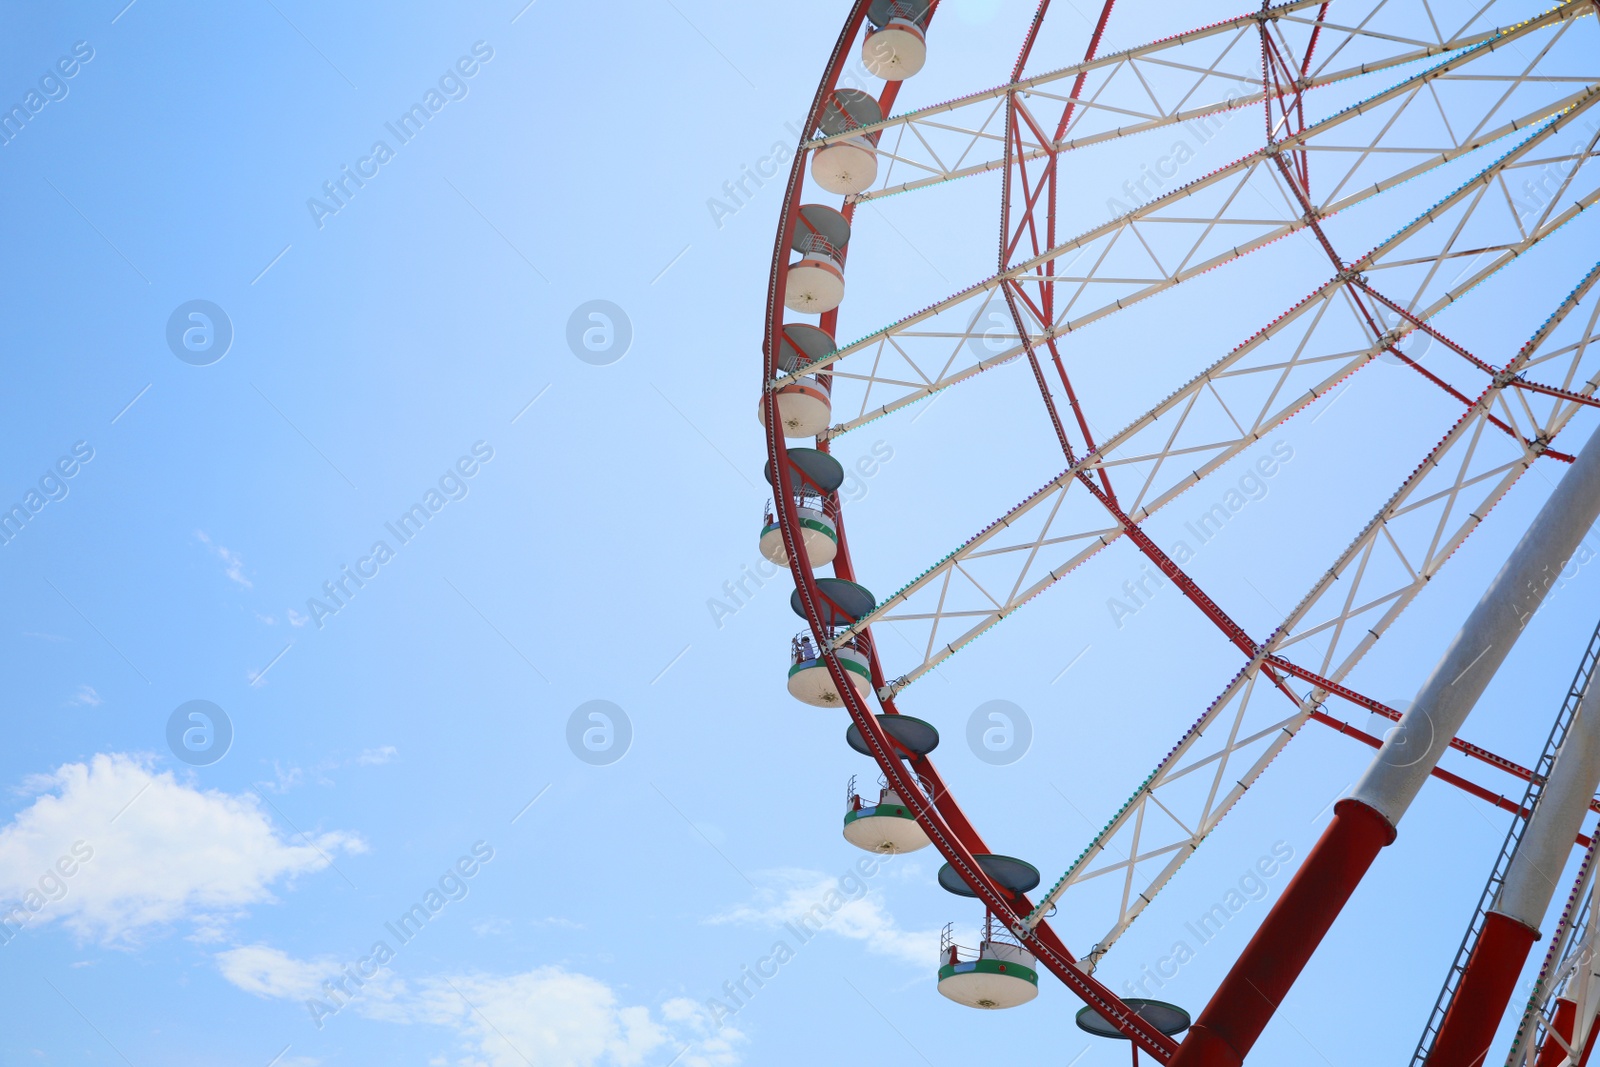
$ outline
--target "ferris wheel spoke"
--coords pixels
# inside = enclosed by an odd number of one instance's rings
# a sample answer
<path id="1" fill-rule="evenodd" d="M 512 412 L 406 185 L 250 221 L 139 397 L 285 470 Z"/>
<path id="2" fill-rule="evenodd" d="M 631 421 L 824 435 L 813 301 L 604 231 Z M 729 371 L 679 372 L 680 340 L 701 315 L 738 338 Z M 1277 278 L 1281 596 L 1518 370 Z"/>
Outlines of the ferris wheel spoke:
<path id="1" fill-rule="evenodd" d="M 1217 374 L 1234 367 L 1293 326 L 1341 286 L 1336 280 L 1280 317 L 1247 342 L 1104 443 L 1100 451 L 1080 459 L 1001 518 L 882 601 L 839 639 L 850 636 L 882 617 L 899 617 L 906 612 L 929 613 L 906 605 L 921 594 L 924 598 L 945 573 L 980 553 L 1013 558 L 1025 553 L 1008 582 L 1013 592 L 1002 603 L 985 611 L 971 627 L 952 640 L 941 639 L 925 662 L 890 681 L 885 692 L 892 694 L 906 688 L 985 630 L 1000 621 L 1126 531 L 1119 521 L 1107 528 L 1105 512 L 1083 496 L 1077 509 L 1063 512 L 1060 498 L 1083 471 L 1093 472 L 1169 412 L 1190 407 Z M 1251 430 L 1235 437 L 1206 443 L 1212 454 L 1197 465 L 1190 456 L 1184 466 L 1189 473 L 1178 488 L 1131 514 L 1133 521 L 1141 521 L 1184 489 L 1198 481 L 1261 438 L 1265 430 Z M 1335 369 L 1319 372 L 1321 379 L 1281 404 L 1267 428 L 1331 390 L 1336 383 L 1376 355 L 1378 345 L 1353 353 Z M 1022 519 L 1045 502 L 1052 505 L 1042 528 L 1024 524 Z M 1068 559 L 1045 558 L 1040 550 L 1052 543 L 1073 544 Z M 942 611 L 971 610 L 974 605 L 964 600 L 948 601 L 941 592 Z M 1175 445 L 1155 448 L 1159 460 Z"/>
<path id="2" fill-rule="evenodd" d="M 881 187 L 847 197 L 854 202 L 873 200 L 1004 168 L 1005 155 L 998 151 L 978 160 L 969 158 L 980 144 L 1000 147 L 1005 141 L 1004 121 L 993 102 L 1011 94 L 1040 97 L 1075 106 L 1071 122 L 1057 139 L 1031 135 L 1015 154 L 1016 161 L 1031 161 L 1176 125 L 1205 120 L 1270 99 L 1260 87 L 1258 60 L 1249 59 L 1247 71 L 1234 72 L 1220 68 L 1224 59 L 1249 51 L 1236 47 L 1247 37 L 1254 39 L 1263 20 L 1281 32 L 1286 23 L 1310 31 L 1318 20 L 1292 13 L 1310 4 L 1272 7 L 1265 20 L 1256 12 L 1199 30 L 1014 82 L 988 91 L 806 142 L 812 148 L 864 133 L 914 130 L 913 142 L 896 137 L 896 158 L 918 173 L 893 183 L 886 172 Z M 1322 40 L 1334 44 L 1325 61 L 1357 39 L 1370 46 L 1360 62 L 1330 72 L 1324 67 L 1278 86 L 1269 97 L 1282 101 L 1318 88 L 1373 75 L 1425 59 L 1457 53 L 1455 60 L 1498 48 L 1504 43 L 1594 12 L 1585 0 L 1574 0 L 1519 24 L 1460 33 L 1447 41 L 1432 42 L 1322 23 Z M 1174 62 L 1164 50 L 1210 38 L 1218 51 L 1207 65 Z M 1086 74 L 1085 86 L 1073 97 L 1050 93 L 1039 86 Z M 1210 104 L 1185 106 L 1207 86 L 1224 95 Z M 1458 79 L 1452 60 L 1428 81 Z M 933 118 L 973 109 L 968 123 Z M 1502 75 L 1511 89 L 1537 80 Z M 1156 70 L 1168 76 L 1157 86 L 1149 76 Z M 1488 108 L 1479 121 L 1491 119 L 1495 109 Z M 959 165 L 944 161 L 959 156 Z"/>
<path id="3" fill-rule="evenodd" d="M 1595 395 L 1600 385 L 1600 328 L 1596 325 L 1600 317 L 1600 302 L 1591 310 L 1582 335 L 1578 340 L 1553 351 L 1540 362 L 1552 363 L 1546 370 L 1562 371 L 1562 386 L 1553 387 L 1529 381 L 1522 377 L 1512 380 L 1522 398 L 1532 395 L 1536 410 L 1530 417 L 1536 437 L 1548 436 L 1558 420 L 1563 423 L 1571 419 L 1582 408 L 1596 404 Z M 1530 360 L 1526 366 L 1531 367 L 1536 361 Z M 1559 361 L 1566 363 L 1564 371 Z"/>
<path id="4" fill-rule="evenodd" d="M 1098 867 L 1106 848 L 1137 856 L 1150 829 L 1142 823 L 1137 847 L 1123 847 L 1118 839 L 1133 836 L 1132 823 L 1152 799 L 1201 767 L 1215 766 L 1219 773 L 1236 757 L 1256 756 L 1246 772 L 1231 774 L 1234 784 L 1223 794 L 1161 801 L 1165 809 L 1185 811 L 1184 800 L 1198 809 L 1193 833 L 1157 843 L 1163 847 L 1177 846 L 1174 856 L 1117 915 L 1108 934 L 1097 943 L 1087 959 L 1096 963 L 1167 883 L 1189 853 L 1210 833 L 1327 695 L 1319 688 L 1304 696 L 1292 717 L 1243 731 L 1255 682 L 1273 655 L 1296 644 L 1323 638 L 1321 675 L 1335 683 L 1343 679 L 1436 574 L 1542 451 L 1541 445 L 1503 463 L 1494 457 L 1506 449 L 1505 436 L 1484 433 L 1489 405 L 1547 347 L 1564 352 L 1588 349 L 1600 311 L 1598 263 L 1562 302 L 1468 413 L 1452 428 L 1260 648 L 1247 665 L 1041 901 L 1029 921 L 1039 918 Z M 1325 601 L 1333 601 L 1329 618 L 1306 625 Z M 1225 739 L 1208 742 L 1220 720 L 1229 723 Z M 1551 427 L 1553 438 L 1571 415 Z M 1588 303 L 1587 314 L 1572 315 Z"/>
<path id="5" fill-rule="evenodd" d="M 1084 457 L 1008 514 L 886 599 L 842 635 L 849 636 L 892 612 L 915 611 L 931 629 L 924 661 L 891 679 L 883 690 L 887 697 L 902 691 L 1125 532 L 1119 524 L 1107 533 L 1102 513 L 1075 513 L 1074 540 L 1082 542 L 1064 562 L 1040 557 L 1050 528 L 1009 543 L 1028 548 L 1026 563 L 1013 573 L 1011 595 L 998 605 L 975 604 L 962 596 L 972 591 L 957 587 L 955 601 L 947 601 L 944 587 L 936 610 L 901 607 L 981 546 L 992 548 L 1021 516 L 1068 486 L 1080 473 L 1125 458 L 1136 471 L 1141 461 L 1150 467 L 1128 517 L 1140 523 L 1377 357 L 1454 302 L 1456 291 L 1468 292 L 1556 229 L 1560 222 L 1553 220 L 1520 247 L 1503 252 L 1397 328 L 1375 338 L 1354 316 L 1327 319 L 1323 313 L 1348 282 L 1348 277 L 1333 280 L 1103 444 L 1099 452 Z M 1497 422 L 1512 456 L 1522 460 L 1544 452 L 1559 425 L 1544 427 L 1545 445 L 1536 448 L 1489 413 L 1504 384 L 1498 384 L 1473 405 L 1453 434 Z M 1218 386 L 1243 395 L 1239 403 L 1266 395 L 1265 411 L 1243 433 L 1219 434 L 1215 399 L 1204 408 L 1197 402 L 1206 397 L 1220 398 Z M 947 611 L 975 621 L 952 640 L 937 632 Z M 1463 484 L 1479 449 L 1475 437 L 1463 463 Z M 1309 376 L 1285 378 L 1286 361 L 1291 369 L 1311 368 Z M 1390 606 L 1390 619 L 1410 602 L 1404 597 Z M 1176 426 L 1157 426 L 1162 415 L 1176 414 Z M 1424 568 L 1449 555 L 1430 550 Z M 1514 375 L 1531 355 L 1526 351 L 1507 373 Z M 1156 475 L 1170 465 L 1177 472 L 1157 484 Z M 1320 334 L 1323 350 L 1310 348 L 1308 340 Z M 1262 387 L 1249 382 L 1252 371 L 1264 379 Z M 1366 347 L 1352 348 L 1349 341 L 1357 335 Z M 1324 658 L 1324 672 L 1334 656 L 1331 646 Z M 1571 306 L 1564 302 L 1558 316 L 1562 322 Z M 1566 419 L 1582 405 L 1568 403 Z M 1422 468 L 1425 473 L 1440 461 L 1437 456 Z M 1327 348 L 1346 359 L 1325 357 Z M 1060 502 L 1048 521 L 1057 522 Z M 1302 334 L 1295 329 L 1309 315 Z M 1520 470 L 1504 475 L 1513 482 Z M 1423 569 L 1406 562 L 1415 574 Z"/>
<path id="6" fill-rule="evenodd" d="M 863 397 L 856 416 L 831 428 L 826 436 L 837 437 L 1016 358 L 1026 351 L 1014 328 L 983 326 L 1001 285 L 1019 278 L 1040 278 L 1032 272 L 1073 253 L 1067 272 L 1044 278 L 1056 291 L 1057 320 L 1028 338 L 1035 348 L 1308 227 L 1314 219 L 1294 218 L 1286 203 L 1283 221 L 1264 222 L 1251 234 L 1217 237 L 1237 197 L 1248 187 L 1266 155 L 1257 152 L 1237 165 L 1178 190 L 937 303 L 803 368 L 810 373 L 869 349 L 877 361 L 890 345 L 926 381 L 869 410 L 870 395 Z M 1567 129 L 1600 100 L 1600 86 L 1592 85 L 1581 92 L 1545 104 L 1467 142 L 1336 200 L 1323 214 L 1341 212 L 1504 137 L 1544 120 L 1513 149 L 1478 170 L 1471 178 L 1352 265 L 1353 270 L 1387 271 L 1411 277 L 1417 294 L 1403 304 L 1415 308 L 1448 261 L 1461 259 L 1467 263 L 1446 292 L 1452 301 L 1477 282 L 1456 284 L 1484 257 L 1500 254 L 1494 262 L 1509 262 L 1595 202 L 1595 189 L 1560 211 L 1552 199 L 1527 227 L 1513 210 L 1467 227 L 1485 201 L 1483 194 L 1498 177 Z M 1572 156 L 1581 160 L 1560 183 L 1564 194 L 1591 180 L 1593 143 Z M 1431 247 L 1399 260 L 1394 254 L 1445 221 L 1451 230 Z M 944 342 L 920 360 L 944 365 L 936 377 L 925 374 L 911 350 L 937 342 Z M 1176 266 L 1163 270 L 1147 228 L 1162 222 L 1161 256 L 1175 255 Z M 1462 234 L 1483 232 L 1503 238 L 1467 249 L 1454 247 Z M 962 356 L 975 351 L 983 356 L 952 371 Z M 1162 210 L 1187 201 L 1181 215 L 1166 217 Z M 773 380 L 775 389 L 800 376 L 798 372 Z M 1210 201 L 1211 214 L 1192 214 L 1194 206 Z M 1089 267 L 1072 274 L 1070 265 L 1086 261 Z M 1272 178 L 1265 187 L 1283 199 Z"/>
<path id="7" fill-rule="evenodd" d="M 1391 271 L 1403 277 L 1420 275 L 1411 303 L 1419 302 L 1430 291 L 1446 260 L 1470 257 L 1474 263 L 1491 252 L 1514 258 L 1594 204 L 1600 193 L 1594 165 L 1597 135 L 1586 138 L 1575 165 L 1559 184 L 1563 200 L 1550 199 L 1525 228 L 1515 212 L 1499 210 L 1501 204 L 1486 194 L 1500 175 L 1514 169 L 1537 149 L 1575 125 L 1578 119 L 1600 103 L 1600 82 L 1563 101 L 1560 109 L 1514 147 L 1352 264 L 1355 271 Z M 1464 291 L 1452 284 L 1447 292 Z M 1394 255 L 1404 247 L 1406 258 Z M 1587 190 L 1581 196 L 1573 194 L 1579 189 Z"/>
<path id="8" fill-rule="evenodd" d="M 1400 45 L 1413 49 L 1424 49 L 1444 43 L 1439 37 L 1431 40 L 1378 31 L 1362 26 L 1353 26 L 1326 19 L 1315 19 L 1296 14 L 1286 14 L 1279 20 L 1280 24 L 1299 25 L 1309 28 L 1319 28 L 1328 35 Z M 1376 14 L 1382 4 L 1371 13 Z M 1346 43 L 1342 41 L 1336 50 Z"/>
<path id="9" fill-rule="evenodd" d="M 1189 56 L 1198 43 L 1222 37 L 1221 54 L 1226 55 L 1241 35 L 1252 32 L 1260 19 L 1279 17 L 1282 13 L 1314 6 L 1322 0 L 1290 0 L 1290 2 L 1119 52 L 1017 80 L 983 91 L 867 124 L 841 134 L 817 137 L 803 143 L 803 148 L 817 148 L 849 136 L 877 134 L 908 129 L 921 136 L 926 157 L 918 167 L 936 173 L 935 182 L 1004 166 L 999 156 L 965 168 L 941 163 L 935 144 L 950 144 L 942 154 L 946 158 L 963 155 L 972 145 L 985 141 L 1004 142 L 1005 134 L 1001 117 L 1005 99 L 1015 96 L 1033 96 L 1065 103 L 1070 99 L 1044 87 L 1092 74 L 1094 89 L 1086 81 L 1083 92 L 1070 100 L 1082 106 L 1090 106 L 1142 122 L 1164 124 L 1171 118 L 1153 94 L 1146 97 L 1144 107 L 1119 108 L 1096 99 L 1102 89 L 1132 64 L 1172 49 L 1186 48 Z M 1202 81 L 1220 76 L 1208 67 L 1200 67 L 1198 76 Z M 1195 90 L 1192 86 L 1177 93 L 1175 99 L 1187 99 Z M 874 194 L 856 194 L 857 198 L 870 199 L 887 194 L 887 188 Z M 1219 75 L 1229 81 L 1233 75 Z"/>

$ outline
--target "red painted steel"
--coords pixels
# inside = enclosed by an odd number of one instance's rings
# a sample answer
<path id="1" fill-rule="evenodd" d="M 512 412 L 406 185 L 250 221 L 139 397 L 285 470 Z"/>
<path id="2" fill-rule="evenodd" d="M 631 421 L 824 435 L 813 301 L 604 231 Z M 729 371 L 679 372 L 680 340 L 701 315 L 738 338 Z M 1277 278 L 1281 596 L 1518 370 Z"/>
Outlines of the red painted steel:
<path id="1" fill-rule="evenodd" d="M 1294 664 L 1278 655 L 1269 655 L 1265 662 L 1287 673 L 1310 682 L 1327 692 L 1397 722 L 1401 719 L 1401 713 L 1379 702 Z M 1452 737 L 1447 746 L 1527 782 L 1536 778 L 1533 771 L 1477 745 Z M 1508 811 L 1526 816 L 1520 806 L 1501 795 L 1492 793 L 1465 780 L 1436 768 L 1434 775 Z M 1380 740 L 1319 710 L 1310 716 L 1313 720 L 1376 747 L 1381 744 Z M 1600 798 L 1590 802 L 1589 810 L 1600 813 Z M 1577 841 L 1586 848 L 1590 839 L 1580 834 Z"/>
<path id="2" fill-rule="evenodd" d="M 1516 920 L 1491 910 L 1486 917 L 1483 930 L 1473 950 L 1426 1063 L 1427 1067 L 1482 1067 L 1497 1029 L 1538 932 Z"/>
<path id="3" fill-rule="evenodd" d="M 1333 819 L 1191 1029 L 1172 1062 L 1173 1067 L 1239 1067 L 1381 849 L 1394 840 L 1395 830 L 1378 811 L 1348 798 L 1336 804 Z"/>
<path id="4" fill-rule="evenodd" d="M 933 796 L 926 799 L 870 709 L 860 700 L 837 656 L 830 652 L 822 657 L 849 713 L 890 784 L 903 797 L 936 848 L 994 916 L 1028 942 L 1028 947 L 1044 966 L 1141 1049 L 1163 1064 L 1171 1059 L 1177 1043 L 1149 1025 L 1108 988 L 1078 968 L 1074 957 L 1046 923 L 1029 931 L 1021 920 L 1033 909 L 1026 897 L 1003 891 L 974 860 L 974 852 L 987 851 L 926 757 L 912 766 L 928 783 Z M 777 393 L 764 387 L 777 373 L 778 338 L 782 328 L 782 295 L 788 268 L 788 250 L 795 227 L 807 153 L 798 150 L 791 168 L 771 267 L 763 339 L 764 366 L 763 389 L 768 459 L 776 480 L 775 508 L 796 588 L 818 645 L 826 648 L 828 633 L 821 624 L 823 598 L 799 536 L 785 442 L 777 412 Z M 837 82 L 846 51 L 862 27 L 868 0 L 856 0 L 831 56 L 807 119 L 807 131 L 815 128 L 823 106 Z M 852 572 L 842 528 L 834 574 L 844 577 Z M 869 635 L 866 643 L 875 684 L 882 686 L 882 671 Z M 820 326 L 831 333 L 837 317 L 833 313 L 823 316 Z"/>
<path id="5" fill-rule="evenodd" d="M 1002 171 L 999 270 L 1004 271 L 1026 233 L 1036 257 L 1042 251 L 1036 216 L 1041 196 L 1046 196 L 1044 248 L 1056 246 L 1056 209 L 1060 153 L 1054 146 L 1064 136 L 1087 78 L 1087 71 L 1081 71 L 1075 78 L 1053 138 L 1046 137 L 1029 114 L 1023 113 L 1028 125 L 1047 152 L 1046 164 L 1029 194 L 1024 161 L 1017 151 L 1021 146 L 1021 130 L 1017 123 L 1017 102 L 1014 95 L 1008 98 L 1006 157 L 1008 165 Z M 1009 281 L 1001 287 L 1014 323 L 1024 346 L 1062 449 L 1070 457 L 1072 453 L 1051 392 L 1040 369 L 1035 348 L 1027 339 L 1030 332 L 1017 305 L 1018 298 L 1026 302 L 1042 322 L 1054 319 L 1054 276 L 1057 263 L 1053 257 L 1043 265 L 1043 277 L 1039 282 L 1039 307 L 1028 300 L 1020 285 Z M 1053 337 L 1045 342 L 1087 452 L 1093 452 L 1097 445 Z M 1012 82 L 1020 79 L 1049 6 L 1049 0 L 1042 0 L 1012 72 Z M 1116 0 L 1105 0 L 1085 51 L 1085 62 L 1095 59 Z M 1011 159 L 1017 159 L 1025 210 L 1013 233 L 1011 225 Z M 1107 471 L 1101 467 L 1098 475 L 1107 497 L 1117 499 Z"/>

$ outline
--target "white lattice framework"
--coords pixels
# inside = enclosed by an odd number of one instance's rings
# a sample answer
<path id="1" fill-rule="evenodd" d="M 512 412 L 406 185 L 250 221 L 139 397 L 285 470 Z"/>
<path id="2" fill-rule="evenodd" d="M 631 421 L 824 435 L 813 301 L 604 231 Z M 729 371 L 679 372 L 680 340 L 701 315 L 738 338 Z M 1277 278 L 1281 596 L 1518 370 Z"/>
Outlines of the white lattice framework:
<path id="1" fill-rule="evenodd" d="M 1263 438 L 1319 404 L 1379 357 L 1407 366 L 1458 411 L 1437 442 L 1269 635 L 1252 639 L 1196 588 L 1190 595 L 1241 649 L 1242 667 L 1035 907 L 1030 924 L 1089 884 L 1117 884 L 1115 914 L 1082 963 L 1091 970 L 1303 726 L 1467 538 L 1531 465 L 1567 459 L 1554 442 L 1600 387 L 1600 265 L 1564 254 L 1565 295 L 1546 295 L 1548 319 L 1518 351 L 1478 351 L 1437 324 L 1497 273 L 1510 270 L 1572 223 L 1591 227 L 1600 188 L 1600 36 L 1592 0 L 1542 10 L 1490 1 L 1454 27 L 1428 2 L 1296 0 L 882 120 L 878 185 L 849 199 L 860 205 L 998 173 L 1005 183 L 998 270 L 849 344 L 771 387 L 823 370 L 832 377 L 837 438 L 1019 359 L 1031 365 L 1064 450 L 1061 472 L 906 581 L 838 641 L 885 621 L 913 640 L 915 658 L 886 665 L 880 699 L 890 700 L 1111 543 L 1129 535 L 1149 554 L 1141 524 Z M 1114 433 L 1095 441 L 1061 352 L 1072 334 L 1213 271 L 1240 271 L 1266 248 L 1296 235 L 1325 266 L 1325 281 Z M 1042 205 L 1072 200 L 1070 167 L 1104 147 L 1181 125 L 1212 130 L 1235 115 L 1266 116 L 1257 147 L 1196 179 L 1066 236 Z M 1452 359 L 1447 370 L 1425 368 L 1406 354 L 1421 336 Z M 1391 235 L 1353 247 L 1381 216 L 1397 220 Z M 995 331 L 988 310 L 1003 307 L 1012 326 Z"/>

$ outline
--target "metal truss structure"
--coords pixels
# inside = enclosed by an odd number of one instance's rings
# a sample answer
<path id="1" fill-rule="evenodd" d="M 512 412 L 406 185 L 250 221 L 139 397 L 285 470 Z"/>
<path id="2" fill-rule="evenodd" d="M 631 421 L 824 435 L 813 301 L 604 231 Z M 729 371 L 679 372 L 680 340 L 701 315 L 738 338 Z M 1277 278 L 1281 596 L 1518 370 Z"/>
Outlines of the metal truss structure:
<path id="1" fill-rule="evenodd" d="M 957 99 L 891 114 L 903 83 L 885 83 L 879 122 L 824 137 L 817 126 L 863 29 L 868 0 L 856 0 L 823 73 L 788 184 L 771 270 L 765 320 L 764 409 L 775 499 L 793 576 L 819 647 L 829 652 L 848 640 L 868 651 L 878 706 L 892 715 L 908 687 L 1123 537 L 1236 647 L 1240 668 L 1043 896 L 1028 901 L 997 887 L 971 857 L 988 850 L 927 757 L 903 760 L 832 654 L 824 656 L 848 710 L 886 775 L 947 861 L 1041 962 L 1159 1063 L 1173 1059 L 1178 1043 L 1151 1028 L 1093 976 L 1097 965 L 1310 720 L 1378 745 L 1331 711 L 1398 713 L 1344 685 L 1353 670 L 1530 467 L 1572 462 L 1556 440 L 1580 412 L 1600 405 L 1600 265 L 1557 238 L 1570 225 L 1586 226 L 1591 253 L 1600 183 L 1600 22 L 1594 0 L 1570 0 L 1545 10 L 1494 0 L 1449 13 L 1427 0 L 1290 0 L 1104 55 L 1100 47 L 1129 5 L 1105 0 L 1081 63 L 1036 72 L 1053 5 L 1041 0 L 1007 80 Z M 831 385 L 835 420 L 818 446 L 944 393 L 980 388 L 985 373 L 1013 361 L 1027 365 L 1060 455 L 1060 471 L 940 558 L 909 568 L 904 583 L 852 626 L 835 628 L 801 543 L 776 405 L 779 388 L 818 373 Z M 1147 532 L 1150 519 L 1279 428 L 1320 411 L 1356 376 L 1380 360 L 1420 383 L 1448 411 L 1434 443 L 1271 632 L 1251 634 Z M 997 257 L 992 272 L 796 370 L 778 364 L 784 286 L 809 155 L 835 141 L 875 134 L 880 180 L 840 205 L 847 218 L 889 196 L 936 196 L 947 183 L 987 181 L 999 186 Z M 1071 335 L 1214 272 L 1240 271 L 1256 257 L 1292 255 L 1324 279 L 1113 433 L 1102 434 L 1069 369 Z M 1237 138 L 1248 123 L 1256 132 L 1244 154 L 1174 188 L 1165 172 L 1117 191 L 1115 216 L 1097 222 L 1078 197 L 1074 166 L 1113 146 L 1180 128 Z M 1515 351 L 1445 333 L 1490 281 L 1535 259 L 1542 278 L 1563 278 L 1542 325 Z M 1101 937 L 1073 954 L 1051 928 L 1048 913 L 1104 906 L 1103 886 L 1116 887 Z M 912 636 L 914 656 L 895 662 L 872 636 L 879 622 Z M 834 575 L 854 578 L 841 503 L 827 505 L 840 533 Z M 1454 748 L 1527 782 L 1535 773 L 1459 740 Z M 1518 813 L 1519 804 L 1445 770 L 1435 776 Z M 1412 358 L 1423 341 L 1444 360 Z M 1184 9 L 1162 4 L 1156 24 Z M 837 311 L 819 324 L 833 334 Z"/>

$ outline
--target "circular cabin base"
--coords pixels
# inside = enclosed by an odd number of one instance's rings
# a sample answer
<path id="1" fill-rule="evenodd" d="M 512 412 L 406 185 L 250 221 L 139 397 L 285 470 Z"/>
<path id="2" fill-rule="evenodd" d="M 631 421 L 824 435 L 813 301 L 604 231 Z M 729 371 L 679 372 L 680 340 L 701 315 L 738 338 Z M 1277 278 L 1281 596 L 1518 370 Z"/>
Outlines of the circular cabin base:
<path id="1" fill-rule="evenodd" d="M 1007 964 L 994 960 L 977 960 L 941 967 L 937 990 L 947 998 L 969 1007 L 984 1009 L 1001 1009 L 1019 1006 L 1032 1000 L 1038 995 L 1037 975 L 1015 964 Z"/>
<path id="2" fill-rule="evenodd" d="M 892 18 L 886 27 L 869 34 L 863 42 L 861 59 L 863 64 L 870 73 L 887 81 L 902 81 L 918 73 L 925 63 L 927 50 L 925 36 L 915 24 Z"/>
<path id="3" fill-rule="evenodd" d="M 831 261 L 821 256 L 808 255 L 791 265 L 788 273 L 784 299 L 786 308 L 800 313 L 822 314 L 837 308 L 843 300 L 845 286 L 842 270 Z"/>
<path id="4" fill-rule="evenodd" d="M 947 998 L 972 1008 L 995 1009 L 1015 1007 L 1033 1000 L 1038 994 L 1037 962 L 1033 956 L 1019 947 L 999 942 L 983 942 L 978 960 L 944 964 L 939 970 L 938 991 Z"/>
<path id="5" fill-rule="evenodd" d="M 804 438 L 815 437 L 827 429 L 831 415 L 831 400 L 828 391 L 822 387 L 815 377 L 808 376 L 779 388 L 777 401 L 780 422 L 786 438 Z M 764 426 L 766 415 L 766 404 L 758 401 L 758 419 Z"/>
<path id="6" fill-rule="evenodd" d="M 881 805 L 846 812 L 843 829 L 844 838 L 858 848 L 878 854 L 899 854 L 913 852 L 929 845 L 930 841 L 908 808 L 901 805 Z"/>
<path id="7" fill-rule="evenodd" d="M 822 513 L 810 508 L 799 508 L 800 521 L 804 530 L 803 539 L 807 557 L 813 569 L 832 562 L 837 553 L 837 531 L 832 521 Z M 770 525 L 763 528 L 760 540 L 760 551 L 767 560 L 781 567 L 787 567 L 789 562 L 780 528 L 776 525 Z"/>
<path id="8" fill-rule="evenodd" d="M 790 669 L 787 686 L 791 696 L 810 706 L 838 708 L 843 706 L 843 701 L 823 660 L 813 659 L 796 664 Z M 864 701 L 870 698 L 872 691 L 869 668 L 862 654 L 850 648 L 839 648 L 837 652 L 841 663 L 854 686 L 858 697 Z"/>
<path id="9" fill-rule="evenodd" d="M 877 155 L 874 147 L 863 138 L 850 138 L 831 143 L 819 149 L 813 154 L 811 166 L 812 176 L 819 186 L 830 192 L 841 195 L 860 193 L 870 188 L 876 179 L 878 171 Z"/>

